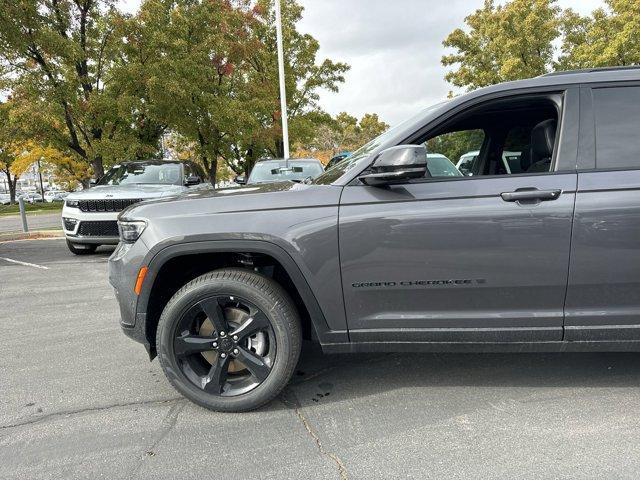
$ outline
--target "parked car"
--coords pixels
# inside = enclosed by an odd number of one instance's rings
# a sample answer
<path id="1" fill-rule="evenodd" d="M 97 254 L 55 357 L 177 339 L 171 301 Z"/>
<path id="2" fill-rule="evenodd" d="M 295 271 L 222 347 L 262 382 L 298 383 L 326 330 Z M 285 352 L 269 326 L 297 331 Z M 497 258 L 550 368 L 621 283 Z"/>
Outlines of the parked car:
<path id="1" fill-rule="evenodd" d="M 126 162 L 114 166 L 90 189 L 72 193 L 66 196 L 62 214 L 62 223 L 69 250 L 75 254 L 85 254 L 94 252 L 99 245 L 117 244 L 119 240 L 117 221 L 118 214 L 129 206 L 147 199 L 160 198 L 181 194 L 190 189 L 201 189 L 206 185 L 204 181 L 205 175 L 200 166 L 191 162 L 149 160 Z"/>
<path id="2" fill-rule="evenodd" d="M 57 190 L 48 190 L 50 191 L 46 191 L 44 196 L 44 200 L 49 203 L 58 202 L 62 202 L 69 194 L 68 192 Z"/>
<path id="3" fill-rule="evenodd" d="M 10 194 L 0 193 L 0 204 L 2 205 L 6 205 L 10 204 Z"/>
<path id="4" fill-rule="evenodd" d="M 443 155 L 438 153 L 427 153 L 427 170 L 430 176 L 438 178 L 443 177 L 460 177 L 462 174 L 451 161 L 450 159 Z"/>
<path id="5" fill-rule="evenodd" d="M 45 202 L 41 193 L 33 192 L 27 192 L 29 193 L 24 193 L 18 196 L 18 198 L 22 198 L 25 202 L 32 204 Z"/>
<path id="6" fill-rule="evenodd" d="M 315 178 L 321 174 L 324 170 L 321 162 L 316 159 L 266 159 L 257 162 L 251 171 L 247 180 L 244 176 L 237 176 L 235 182 L 241 185 L 252 185 L 264 183 L 283 182 L 289 181 L 298 182 Z"/>
<path id="7" fill-rule="evenodd" d="M 343 152 L 331 158 L 327 164 L 325 168 L 327 170 L 332 167 L 336 164 L 343 160 L 351 155 L 351 152 Z"/>
<path id="8" fill-rule="evenodd" d="M 480 150 L 476 150 L 465 153 L 461 156 L 456 166 L 463 175 L 472 176 L 475 168 L 479 168 L 480 166 L 477 161 Z M 522 173 L 522 168 L 520 164 L 521 156 L 521 152 L 504 151 L 502 154 L 502 164 L 501 168 L 508 174 L 515 173 Z"/>
<path id="9" fill-rule="evenodd" d="M 637 154 L 640 123 L 640 68 L 609 68 L 560 73 L 487 87 L 437 104 L 372 141 L 311 182 L 256 185 L 134 205 L 120 215 L 121 242 L 109 261 L 110 281 L 117 291 L 123 332 L 145 346 L 151 358 L 157 355 L 168 379 L 179 392 L 201 406 L 222 411 L 244 411 L 264 405 L 283 389 L 295 371 L 303 337 L 319 343 L 325 353 L 384 351 L 472 352 L 575 351 L 640 351 L 640 158 Z M 479 167 L 472 177 L 429 174 L 425 143 L 439 136 L 470 129 L 484 132 Z M 520 173 L 502 171 L 500 165 L 505 151 L 521 151 Z"/>

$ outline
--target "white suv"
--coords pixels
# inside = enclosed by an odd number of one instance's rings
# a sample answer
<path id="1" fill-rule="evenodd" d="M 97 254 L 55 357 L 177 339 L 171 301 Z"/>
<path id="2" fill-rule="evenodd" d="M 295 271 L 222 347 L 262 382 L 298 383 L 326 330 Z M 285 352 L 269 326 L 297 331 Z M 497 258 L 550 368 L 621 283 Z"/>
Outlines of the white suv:
<path id="1" fill-rule="evenodd" d="M 93 253 L 99 245 L 119 243 L 117 220 L 119 213 L 127 207 L 144 200 L 181 194 L 190 187 L 199 188 L 206 188 L 204 172 L 199 166 L 191 162 L 151 160 L 122 163 L 111 168 L 96 184 L 93 188 L 70 194 L 66 197 L 62 213 L 62 224 L 69 250 L 75 254 Z"/>

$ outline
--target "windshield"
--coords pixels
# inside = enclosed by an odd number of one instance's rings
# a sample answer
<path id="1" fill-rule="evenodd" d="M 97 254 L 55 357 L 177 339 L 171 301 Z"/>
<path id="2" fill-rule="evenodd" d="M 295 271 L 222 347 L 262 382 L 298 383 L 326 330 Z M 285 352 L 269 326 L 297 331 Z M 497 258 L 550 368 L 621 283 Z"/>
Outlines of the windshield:
<path id="1" fill-rule="evenodd" d="M 100 180 L 97 184 L 102 185 L 148 184 L 181 184 L 180 164 L 176 163 L 130 163 L 112 167 Z"/>
<path id="2" fill-rule="evenodd" d="M 284 181 L 290 180 L 299 182 L 309 177 L 314 178 L 321 174 L 323 171 L 322 165 L 318 162 L 301 162 L 289 161 L 287 169 L 285 162 L 274 162 L 269 161 L 257 163 L 252 170 L 248 179 L 247 184 Z"/>
<path id="3" fill-rule="evenodd" d="M 448 100 L 433 105 L 422 110 L 417 114 L 405 121 L 388 130 L 379 136 L 362 146 L 348 157 L 334 165 L 317 178 L 313 183 L 322 184 L 327 184 L 332 183 L 353 167 L 361 160 L 366 157 L 374 150 L 412 124 L 416 122 L 448 102 Z"/>

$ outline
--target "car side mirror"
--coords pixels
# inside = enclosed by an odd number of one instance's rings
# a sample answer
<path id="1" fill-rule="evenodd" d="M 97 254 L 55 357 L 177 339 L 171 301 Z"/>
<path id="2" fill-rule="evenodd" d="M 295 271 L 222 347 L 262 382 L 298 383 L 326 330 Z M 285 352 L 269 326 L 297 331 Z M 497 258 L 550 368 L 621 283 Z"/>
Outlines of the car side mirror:
<path id="1" fill-rule="evenodd" d="M 92 187 L 96 185 L 97 185 L 98 181 L 98 179 L 91 178 L 89 183 L 90 185 L 90 187 Z"/>
<path id="2" fill-rule="evenodd" d="M 184 181 L 185 186 L 190 186 L 197 185 L 201 183 L 201 181 L 200 177 L 193 175 L 185 177 L 185 183 Z"/>
<path id="3" fill-rule="evenodd" d="M 240 185 L 246 185 L 246 179 L 245 175 L 239 175 L 235 177 L 234 182 Z"/>
<path id="4" fill-rule="evenodd" d="M 359 176 L 359 180 L 369 186 L 381 186 L 406 182 L 408 180 L 427 177 L 430 177 L 427 167 L 427 151 L 425 146 L 421 145 L 401 145 L 384 150 L 379 153 L 375 158 L 367 174 Z"/>

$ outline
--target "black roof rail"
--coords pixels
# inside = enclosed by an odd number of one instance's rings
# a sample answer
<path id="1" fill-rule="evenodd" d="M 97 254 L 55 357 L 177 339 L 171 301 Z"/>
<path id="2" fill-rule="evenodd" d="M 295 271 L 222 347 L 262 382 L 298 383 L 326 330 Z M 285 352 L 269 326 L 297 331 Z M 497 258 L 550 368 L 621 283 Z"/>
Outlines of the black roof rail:
<path id="1" fill-rule="evenodd" d="M 541 77 L 549 77 L 565 75 L 573 74 L 602 72 L 613 71 L 636 70 L 640 70 L 640 65 L 635 65 L 633 66 L 622 66 L 600 67 L 570 70 L 562 71 L 552 72 L 545 74 L 539 76 Z"/>

